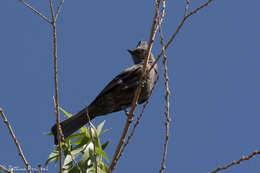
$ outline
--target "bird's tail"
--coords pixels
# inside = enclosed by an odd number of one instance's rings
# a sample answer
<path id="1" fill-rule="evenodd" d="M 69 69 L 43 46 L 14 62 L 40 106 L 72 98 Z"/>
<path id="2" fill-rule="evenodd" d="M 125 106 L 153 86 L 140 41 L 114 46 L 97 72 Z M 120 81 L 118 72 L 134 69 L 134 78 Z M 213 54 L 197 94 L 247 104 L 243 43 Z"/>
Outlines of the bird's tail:
<path id="1" fill-rule="evenodd" d="M 78 130 L 88 122 L 88 118 L 86 113 L 86 108 L 85 108 L 76 114 L 65 120 L 60 123 L 61 125 L 62 132 L 64 136 L 64 138 L 66 138 L 76 131 Z M 57 124 L 55 124 L 51 129 L 51 131 L 54 136 L 54 142 L 57 146 L 58 142 L 57 133 Z"/>

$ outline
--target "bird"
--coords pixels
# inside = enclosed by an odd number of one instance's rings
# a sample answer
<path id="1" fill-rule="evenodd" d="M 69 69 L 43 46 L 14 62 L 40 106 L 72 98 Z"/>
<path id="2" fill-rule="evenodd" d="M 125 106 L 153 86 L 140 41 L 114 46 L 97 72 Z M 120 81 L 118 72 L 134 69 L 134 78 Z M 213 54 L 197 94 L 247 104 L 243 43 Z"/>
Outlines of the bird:
<path id="1" fill-rule="evenodd" d="M 148 53 L 148 44 L 144 41 L 139 41 L 135 49 L 131 50 L 128 49 L 128 51 L 131 55 L 134 65 L 130 66 L 120 73 L 111 81 L 110 81 L 98 95 L 91 104 L 87 106 L 76 114 L 65 120 L 60 123 L 63 135 L 65 139 L 83 126 L 91 120 L 96 117 L 119 111 L 124 110 L 131 106 L 134 95 L 140 79 L 142 74 L 143 69 L 144 61 Z M 141 92 L 138 100 L 138 104 L 144 103 L 149 97 L 151 93 L 152 89 L 155 84 L 155 79 L 157 71 L 157 65 L 156 63 L 145 78 L 142 84 Z M 58 142 L 57 135 L 57 124 L 52 126 L 51 131 L 54 136 L 54 142 L 57 146 Z M 149 70 L 155 61 L 154 57 L 151 52 L 147 65 L 147 69 Z"/>

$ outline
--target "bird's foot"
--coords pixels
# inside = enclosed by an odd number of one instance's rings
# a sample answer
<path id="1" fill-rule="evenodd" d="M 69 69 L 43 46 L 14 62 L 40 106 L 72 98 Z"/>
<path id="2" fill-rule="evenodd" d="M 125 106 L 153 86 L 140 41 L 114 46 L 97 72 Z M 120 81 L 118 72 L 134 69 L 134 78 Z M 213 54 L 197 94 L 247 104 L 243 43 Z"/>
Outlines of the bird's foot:
<path id="1" fill-rule="evenodd" d="M 133 120 L 133 117 L 135 116 L 130 117 L 129 113 L 125 108 L 124 110 L 130 124 Z"/>

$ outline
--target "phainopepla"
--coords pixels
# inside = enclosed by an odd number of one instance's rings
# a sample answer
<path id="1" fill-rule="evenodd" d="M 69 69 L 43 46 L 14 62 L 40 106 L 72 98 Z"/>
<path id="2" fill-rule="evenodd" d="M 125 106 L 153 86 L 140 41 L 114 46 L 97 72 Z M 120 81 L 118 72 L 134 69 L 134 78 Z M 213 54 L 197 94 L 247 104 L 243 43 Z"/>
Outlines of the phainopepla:
<path id="1" fill-rule="evenodd" d="M 131 105 L 134 95 L 136 89 L 141 76 L 145 57 L 147 56 L 147 45 L 145 41 L 140 41 L 137 46 L 135 50 L 127 50 L 131 55 L 134 62 L 134 65 L 126 69 L 114 78 L 101 92 L 90 105 L 86 107 L 82 110 L 76 114 L 65 120 L 60 123 L 64 138 L 66 138 L 86 124 L 88 121 L 87 113 L 89 114 L 90 120 L 98 116 L 105 115 L 109 113 L 115 112 L 126 109 Z M 141 93 L 137 104 L 141 104 L 147 100 L 154 85 L 157 68 L 156 63 L 154 67 L 146 77 L 142 86 Z M 56 144 L 58 143 L 57 138 L 57 125 L 55 124 L 51 129 Z M 154 57 L 151 53 L 148 62 L 147 69 L 149 70 L 154 61 Z"/>

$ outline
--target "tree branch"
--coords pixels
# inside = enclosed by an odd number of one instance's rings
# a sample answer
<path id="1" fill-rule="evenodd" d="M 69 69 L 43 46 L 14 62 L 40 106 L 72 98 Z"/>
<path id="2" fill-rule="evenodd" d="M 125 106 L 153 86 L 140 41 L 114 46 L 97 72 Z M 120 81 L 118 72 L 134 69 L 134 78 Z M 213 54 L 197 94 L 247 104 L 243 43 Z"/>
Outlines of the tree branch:
<path id="1" fill-rule="evenodd" d="M 167 149 L 169 137 L 169 124 L 171 120 L 170 116 L 169 115 L 169 105 L 170 107 L 169 100 L 170 91 L 169 89 L 168 82 L 169 78 L 168 77 L 167 60 L 167 56 L 165 54 L 165 47 L 163 42 L 164 40 L 162 32 L 162 28 L 161 25 L 159 29 L 160 35 L 160 43 L 162 47 L 163 53 L 163 61 L 164 69 L 165 87 L 166 91 L 165 100 L 166 107 L 165 114 L 166 119 L 165 124 L 165 136 L 164 149 L 163 156 L 161 164 L 160 173 L 163 173 L 165 168 L 165 164 L 167 153 Z"/>
<path id="2" fill-rule="evenodd" d="M 62 167 L 62 152 L 61 139 L 63 139 L 63 136 L 60 123 L 59 109 L 58 106 L 58 84 L 57 59 L 57 44 L 56 27 L 56 19 L 54 13 L 53 7 L 52 0 L 49 0 L 49 4 L 52 18 L 52 23 L 51 21 L 53 33 L 53 45 L 54 53 L 53 51 L 54 63 L 54 79 L 55 97 L 55 109 L 56 115 L 57 133 L 58 142 L 59 158 L 59 172 L 61 173 L 63 172 Z"/>
<path id="3" fill-rule="evenodd" d="M 64 2 L 64 0 L 61 0 L 56 12 L 55 17 L 56 21 L 57 19 L 59 14 L 62 6 Z"/>
<path id="4" fill-rule="evenodd" d="M 11 126 L 6 117 L 2 109 L 0 107 L 0 112 L 2 116 L 3 120 L 6 125 L 13 140 L 18 150 L 20 156 L 26 167 L 28 173 L 32 173 L 31 172 L 30 166 L 25 157 L 23 153 L 19 143 L 17 139 L 16 138 Z"/>
<path id="5" fill-rule="evenodd" d="M 184 17 L 187 16 L 188 8 L 189 8 L 190 0 L 186 0 L 186 3 L 184 13 Z"/>
<path id="6" fill-rule="evenodd" d="M 65 143 L 66 148 L 67 146 L 68 152 L 72 160 L 75 164 L 77 168 L 79 171 L 79 173 L 82 173 L 82 171 L 78 163 L 75 159 L 71 152 L 71 149 L 69 145 L 68 147 Z"/>
<path id="7" fill-rule="evenodd" d="M 143 82 L 146 75 L 148 60 L 150 56 L 153 42 L 154 42 L 155 35 L 157 30 L 156 29 L 156 25 L 159 14 L 159 11 L 161 0 L 157 0 L 155 8 L 156 6 L 155 14 L 153 19 L 153 23 L 150 31 L 150 35 L 148 45 L 148 49 L 147 47 L 148 53 L 146 59 L 145 57 L 143 68 L 141 77 L 139 81 L 137 89 L 136 89 L 134 97 L 131 105 L 132 105 L 123 132 L 114 154 L 113 159 L 110 166 L 108 170 L 108 173 L 111 173 L 115 167 L 117 163 L 119 154 L 123 144 L 124 144 L 124 141 L 130 127 L 134 114 L 135 109 L 137 105 L 138 100 L 141 92 L 141 87 Z"/>
<path id="8" fill-rule="evenodd" d="M 2 165 L 0 165 L 0 170 L 1 170 L 7 173 L 13 173 L 13 170 L 11 169 L 9 170 Z"/>
<path id="9" fill-rule="evenodd" d="M 45 16 L 31 6 L 23 0 L 18 0 L 25 5 L 27 7 L 33 11 L 34 13 L 38 15 L 47 22 L 51 24 L 51 21 Z"/>
<path id="10" fill-rule="evenodd" d="M 171 37 L 170 39 L 165 46 L 165 52 L 167 49 L 170 45 L 175 39 L 177 35 L 183 26 L 186 20 L 193 15 L 198 12 L 202 9 L 210 4 L 213 0 L 209 0 L 191 12 L 187 15 L 184 16 L 181 22 L 178 26 L 177 29 Z M 153 68 L 154 66 L 158 61 L 163 54 L 163 50 L 162 49 L 160 53 L 157 57 L 155 61 L 151 66 L 149 70 L 149 73 Z M 185 6 L 187 6 L 187 1 L 186 4 Z"/>
<path id="11" fill-rule="evenodd" d="M 216 169 L 210 173 L 216 173 L 222 170 L 228 169 L 228 168 L 232 166 L 237 165 L 246 160 L 249 160 L 255 156 L 260 154 L 260 150 L 257 150 L 255 151 L 251 154 L 248 156 L 242 156 L 239 160 L 231 162 L 231 163 L 225 166 L 221 167 L 221 166 Z"/>
<path id="12" fill-rule="evenodd" d="M 42 169 L 41 164 L 38 164 L 38 173 L 41 173 Z"/>
<path id="13" fill-rule="evenodd" d="M 122 147 L 118 156 L 118 160 L 121 157 L 126 147 L 129 143 L 132 137 L 133 136 L 137 126 L 139 125 L 141 118 L 143 115 L 145 109 L 149 102 L 150 97 L 156 85 L 158 80 L 159 80 L 159 76 L 157 73 L 157 79 L 156 77 L 155 83 L 152 89 L 148 99 L 144 104 L 142 109 L 139 115 L 140 116 L 138 116 L 133 128 L 127 138 L 127 140 Z"/>

